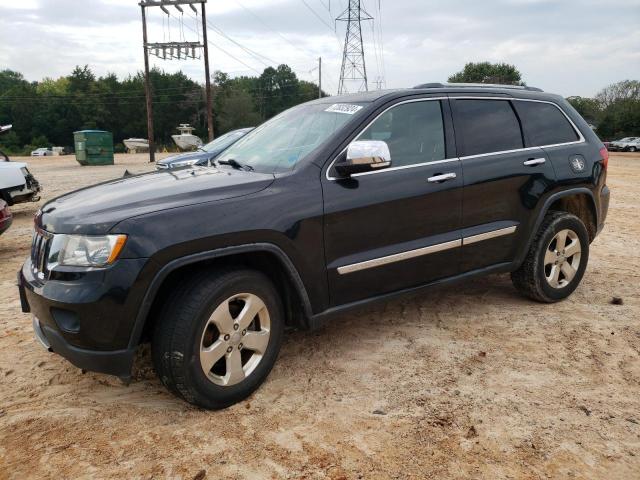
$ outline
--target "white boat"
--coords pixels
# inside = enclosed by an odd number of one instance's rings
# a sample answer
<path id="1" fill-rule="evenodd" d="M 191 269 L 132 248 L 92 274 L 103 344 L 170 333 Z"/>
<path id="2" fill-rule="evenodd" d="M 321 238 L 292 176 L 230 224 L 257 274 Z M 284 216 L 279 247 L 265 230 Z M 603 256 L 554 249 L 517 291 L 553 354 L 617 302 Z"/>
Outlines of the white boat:
<path id="1" fill-rule="evenodd" d="M 172 138 L 178 147 L 182 150 L 193 150 L 203 145 L 203 143 L 201 139 L 191 133 L 196 129 L 188 124 L 181 124 L 177 129 L 180 133 L 177 135 L 172 135 Z"/>
<path id="2" fill-rule="evenodd" d="M 149 149 L 149 144 L 147 139 L 137 138 L 131 138 L 123 140 L 125 146 L 130 153 L 135 153 L 139 151 L 145 151 Z"/>

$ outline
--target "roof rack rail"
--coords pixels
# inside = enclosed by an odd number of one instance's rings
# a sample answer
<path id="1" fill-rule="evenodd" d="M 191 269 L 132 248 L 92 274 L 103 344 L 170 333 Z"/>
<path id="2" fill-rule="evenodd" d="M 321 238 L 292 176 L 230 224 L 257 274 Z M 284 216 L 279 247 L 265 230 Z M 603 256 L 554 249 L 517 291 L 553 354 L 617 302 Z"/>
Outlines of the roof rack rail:
<path id="1" fill-rule="evenodd" d="M 535 87 L 515 85 L 499 84 L 471 83 L 447 83 L 445 84 L 437 82 L 432 82 L 430 83 L 426 83 L 415 86 L 414 89 L 444 88 L 454 88 L 458 87 L 465 88 L 493 88 L 510 89 L 543 92 L 542 89 Z"/>

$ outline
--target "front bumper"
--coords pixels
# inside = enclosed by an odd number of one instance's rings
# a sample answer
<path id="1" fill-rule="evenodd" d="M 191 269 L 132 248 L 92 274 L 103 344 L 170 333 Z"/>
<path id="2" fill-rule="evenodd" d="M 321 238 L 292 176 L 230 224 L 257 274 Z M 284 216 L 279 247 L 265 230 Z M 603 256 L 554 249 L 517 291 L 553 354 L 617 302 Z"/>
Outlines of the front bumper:
<path id="1" fill-rule="evenodd" d="M 147 259 L 121 259 L 109 269 L 70 274 L 57 279 L 39 280 L 32 271 L 30 259 L 26 261 L 18 276 L 18 286 L 22 310 L 33 315 L 33 325 L 36 336 L 46 348 L 64 357 L 79 368 L 118 376 L 126 379 L 129 375 L 137 345 L 131 341 L 131 336 L 143 294 L 141 290 L 144 281 L 139 278 Z"/>
<path id="2" fill-rule="evenodd" d="M 136 348 L 116 351 L 102 351 L 88 350 L 75 347 L 67 342 L 60 334 L 53 329 L 41 324 L 38 318 L 34 316 L 32 321 L 35 335 L 39 342 L 49 351 L 60 355 L 77 367 L 86 370 L 118 376 L 123 379 L 129 379 Z"/>

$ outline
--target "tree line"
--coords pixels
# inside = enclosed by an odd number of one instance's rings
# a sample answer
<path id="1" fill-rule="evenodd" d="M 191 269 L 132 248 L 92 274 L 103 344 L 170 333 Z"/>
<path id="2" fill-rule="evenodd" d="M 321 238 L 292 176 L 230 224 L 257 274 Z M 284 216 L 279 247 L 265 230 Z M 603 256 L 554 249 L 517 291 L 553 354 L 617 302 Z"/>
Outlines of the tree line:
<path id="1" fill-rule="evenodd" d="M 122 140 L 131 137 L 147 138 L 144 74 L 140 72 L 120 80 L 112 73 L 98 78 L 88 66 L 77 66 L 70 75 L 56 79 L 46 78 L 38 82 L 29 82 L 18 72 L 8 70 L 0 71 L 0 124 L 13 124 L 13 131 L 0 137 L 0 148 L 12 154 L 23 154 L 42 146 L 72 146 L 74 130 L 100 129 L 112 132 L 117 150 L 123 150 Z M 290 107 L 319 97 L 316 84 L 298 79 L 289 66 L 281 65 L 276 68 L 268 67 L 258 76 L 243 76 L 231 78 L 226 72 L 215 72 L 212 86 L 215 134 L 219 135 L 233 129 L 257 125 Z M 171 137 L 179 123 L 190 123 L 201 138 L 207 139 L 206 110 L 204 87 L 181 72 L 170 73 L 155 68 L 150 72 L 153 94 L 155 134 L 157 144 L 173 147 Z M 640 135 L 640 81 L 626 80 L 606 87 L 593 98 L 573 96 L 567 99 L 589 123 L 593 125 L 602 140 Z M 462 70 L 449 77 L 449 82 L 491 83 L 526 85 L 519 70 L 512 64 L 479 62 L 466 64 Z"/>
<path id="2" fill-rule="evenodd" d="M 73 146 L 73 131 L 88 129 L 106 130 L 113 133 L 116 150 L 123 150 L 122 140 L 128 138 L 147 138 L 144 74 L 140 71 L 121 80 L 113 73 L 98 78 L 88 66 L 77 66 L 70 75 L 56 79 L 46 78 L 38 82 L 28 82 L 21 73 L 9 70 L 0 71 L 0 125 L 13 124 L 13 131 L 0 137 L 0 148 L 12 154 L 25 154 L 38 147 Z M 259 77 L 244 76 L 232 78 L 224 72 L 216 72 L 212 86 L 215 134 L 219 135 L 236 128 L 254 126 L 295 105 L 318 97 L 318 88 L 315 84 L 298 79 L 289 66 L 267 67 Z M 207 119 L 204 87 L 181 72 L 169 73 L 154 68 L 150 73 L 153 95 L 154 122 L 156 143 L 173 148 L 171 135 L 177 133 L 176 128 L 180 123 L 189 123 L 196 128 L 194 134 L 207 139 Z"/>

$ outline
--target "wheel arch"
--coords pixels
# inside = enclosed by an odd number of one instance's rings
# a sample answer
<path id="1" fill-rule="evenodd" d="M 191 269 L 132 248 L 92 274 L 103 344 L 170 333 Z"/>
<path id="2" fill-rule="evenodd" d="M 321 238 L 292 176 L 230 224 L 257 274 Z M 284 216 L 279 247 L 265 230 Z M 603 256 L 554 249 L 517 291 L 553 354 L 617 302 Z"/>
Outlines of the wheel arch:
<path id="1" fill-rule="evenodd" d="M 161 268 L 155 276 L 147 290 L 136 318 L 129 342 L 129 347 L 134 348 L 140 343 L 146 333 L 153 327 L 155 310 L 161 308 L 165 298 L 164 293 L 170 291 L 171 287 L 196 271 L 221 267 L 238 266 L 253 268 L 266 274 L 273 282 L 281 295 L 288 325 L 298 326 L 306 328 L 312 315 L 311 303 L 305 287 L 296 267 L 283 250 L 271 243 L 257 243 L 223 248 L 190 255 L 172 260 Z"/>
<path id="2" fill-rule="evenodd" d="M 596 237 L 598 222 L 598 212 L 593 192 L 589 189 L 585 187 L 577 187 L 557 192 L 547 197 L 535 218 L 535 222 L 531 228 L 529 237 L 526 244 L 519 253 L 514 264 L 514 268 L 520 267 L 530 247 L 534 237 L 548 212 L 552 210 L 563 211 L 573 214 L 580 218 L 586 226 L 589 236 L 590 242 Z"/>

